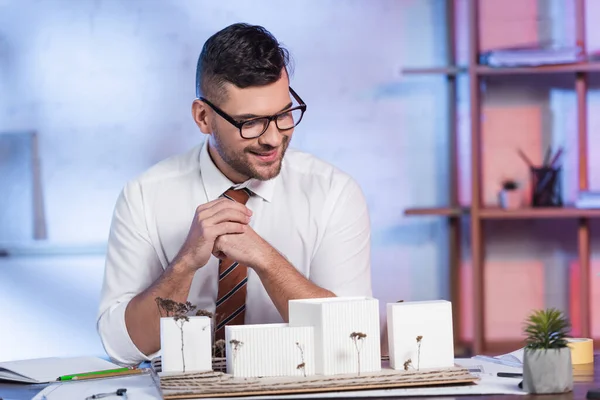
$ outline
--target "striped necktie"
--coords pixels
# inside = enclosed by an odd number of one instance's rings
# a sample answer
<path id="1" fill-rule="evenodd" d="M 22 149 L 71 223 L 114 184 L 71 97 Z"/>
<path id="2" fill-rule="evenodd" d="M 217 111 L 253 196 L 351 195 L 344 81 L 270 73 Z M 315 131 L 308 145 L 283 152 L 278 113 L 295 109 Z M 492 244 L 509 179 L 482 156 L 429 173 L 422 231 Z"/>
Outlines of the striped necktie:
<path id="1" fill-rule="evenodd" d="M 216 323 L 215 340 L 225 339 L 225 325 L 243 325 L 245 320 L 245 307 L 247 288 L 247 267 L 229 258 L 225 258 L 219 262 L 219 273 L 218 292 L 216 306 Z M 242 204 L 246 204 L 251 192 L 246 188 L 239 190 L 228 189 L 222 196 Z"/>

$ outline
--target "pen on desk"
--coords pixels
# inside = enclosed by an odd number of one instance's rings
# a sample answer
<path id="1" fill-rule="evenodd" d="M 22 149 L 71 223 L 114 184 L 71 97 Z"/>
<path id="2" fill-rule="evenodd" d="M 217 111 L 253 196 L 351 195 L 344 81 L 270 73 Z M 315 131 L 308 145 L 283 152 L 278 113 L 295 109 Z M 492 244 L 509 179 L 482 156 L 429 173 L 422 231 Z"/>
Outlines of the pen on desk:
<path id="1" fill-rule="evenodd" d="M 520 373 L 502 372 L 498 372 L 497 375 L 498 377 L 517 378 L 522 378 L 524 374 Z"/>
<path id="2" fill-rule="evenodd" d="M 59 381 L 65 381 L 69 380 L 80 379 L 90 377 L 103 377 L 108 375 L 121 374 L 125 374 L 133 371 L 137 371 L 137 369 L 133 369 L 125 367 L 126 368 L 121 368 L 105 370 L 95 371 L 83 373 L 62 376 L 57 379 Z"/>

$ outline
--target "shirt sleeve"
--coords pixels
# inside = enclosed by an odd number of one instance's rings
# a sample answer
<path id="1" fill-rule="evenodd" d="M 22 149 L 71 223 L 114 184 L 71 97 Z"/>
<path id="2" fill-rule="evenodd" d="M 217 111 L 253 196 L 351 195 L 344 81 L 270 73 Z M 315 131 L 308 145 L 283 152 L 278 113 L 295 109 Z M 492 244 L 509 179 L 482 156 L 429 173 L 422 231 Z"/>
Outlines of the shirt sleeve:
<path id="1" fill-rule="evenodd" d="M 362 191 L 354 180 L 349 179 L 332 205 L 325 208 L 325 216 L 327 223 L 324 235 L 312 260 L 309 278 L 313 282 L 321 287 L 331 291 L 338 296 L 361 296 L 372 297 L 370 250 L 370 221 L 367 204 Z"/>
<path id="2" fill-rule="evenodd" d="M 103 346 L 108 355 L 114 362 L 124 365 L 132 365 L 151 360 L 155 355 L 146 356 L 135 346 L 128 333 L 125 322 L 125 310 L 130 300 L 151 285 L 162 274 L 163 269 L 149 238 L 144 212 L 144 205 L 141 189 L 138 183 L 129 183 L 123 190 L 118 198 L 113 215 L 108 242 L 105 270 L 97 323 L 97 329 Z"/>

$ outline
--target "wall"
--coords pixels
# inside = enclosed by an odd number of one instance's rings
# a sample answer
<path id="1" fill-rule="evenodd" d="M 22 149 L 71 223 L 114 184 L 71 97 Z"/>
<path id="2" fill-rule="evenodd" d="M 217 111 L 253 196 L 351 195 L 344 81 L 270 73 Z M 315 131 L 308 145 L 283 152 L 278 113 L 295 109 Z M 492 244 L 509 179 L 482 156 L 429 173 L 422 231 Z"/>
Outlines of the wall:
<path id="1" fill-rule="evenodd" d="M 0 310 L 0 318 L 11 320 L 16 329 L 0 331 L 0 360 L 40 355 L 102 353 L 93 325 L 102 269 L 102 247 L 107 235 L 114 201 L 124 183 L 161 159 L 186 149 L 203 139 L 190 118 L 190 103 L 194 96 L 195 61 L 205 39 L 216 30 L 240 20 L 264 25 L 289 47 L 295 59 L 295 72 L 291 82 L 310 108 L 292 143 L 329 161 L 355 176 L 365 191 L 371 212 L 373 231 L 373 280 L 375 293 L 383 305 L 389 301 L 447 298 L 446 221 L 433 217 L 405 217 L 402 212 L 408 207 L 446 204 L 448 187 L 445 82 L 443 77 L 410 77 L 399 74 L 402 67 L 444 64 L 444 0 L 386 0 L 352 1 L 314 0 L 300 2 L 252 1 L 180 1 L 4 0 L 0 5 L 0 131 L 35 130 L 39 132 L 45 211 L 49 240 L 41 249 L 46 253 L 68 248 L 84 255 L 72 256 L 59 255 L 15 258 L 2 261 L 3 279 L 11 290 L 0 290 L 0 299 L 24 307 L 20 310 Z M 492 282 L 499 282 L 494 296 L 509 296 L 515 279 L 522 279 L 520 261 L 535 243 L 530 236 L 548 227 L 540 222 L 538 228 L 523 226 L 516 240 L 513 227 L 493 227 L 489 251 L 494 264 Z M 533 293 L 525 295 L 525 306 L 555 303 L 566 308 L 564 284 L 555 274 L 548 277 L 549 291 L 535 282 L 545 271 L 535 259 L 520 288 Z M 574 241 L 567 247 L 540 248 L 537 254 L 553 263 L 559 277 L 572 257 Z M 511 315 L 491 319 L 490 336 L 519 335 L 519 318 Z M 463 150 L 468 149 L 466 87 L 463 80 L 460 105 Z M 542 90 L 531 102 L 544 105 L 557 96 Z M 507 256 L 517 259 L 511 276 L 501 274 Z M 29 343 L 18 346 L 34 325 L 52 330 L 54 338 L 41 330 L 26 337 Z M 27 237 L 18 237 L 12 246 L 31 253 Z M 2 185 L 21 185 L 12 177 L 1 176 Z M 66 297 L 78 303 L 65 314 Z M 499 300 L 492 299 L 489 309 L 497 315 Z M 463 168 L 463 185 L 467 189 L 469 168 Z M 49 275 L 55 279 L 53 289 L 44 289 Z M 76 331 L 77 341 L 62 340 Z M 501 102 L 519 95 L 498 95 Z M 509 333 L 501 325 L 507 317 L 510 324 Z"/>

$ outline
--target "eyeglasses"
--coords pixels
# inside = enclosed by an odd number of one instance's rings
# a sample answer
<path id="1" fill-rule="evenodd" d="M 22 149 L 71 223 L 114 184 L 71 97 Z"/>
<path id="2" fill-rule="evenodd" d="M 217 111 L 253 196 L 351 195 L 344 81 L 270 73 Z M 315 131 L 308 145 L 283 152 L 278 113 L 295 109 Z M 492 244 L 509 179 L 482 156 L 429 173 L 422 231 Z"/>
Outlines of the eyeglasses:
<path id="1" fill-rule="evenodd" d="M 219 108 L 203 97 L 199 99 L 208 105 L 219 115 L 234 126 L 239 129 L 241 137 L 245 139 L 251 139 L 256 138 L 265 133 L 271 121 L 275 121 L 276 126 L 280 131 L 284 131 L 292 129 L 300 123 L 307 106 L 294 90 L 290 87 L 290 92 L 299 105 L 274 115 L 254 118 L 239 122 Z"/>

